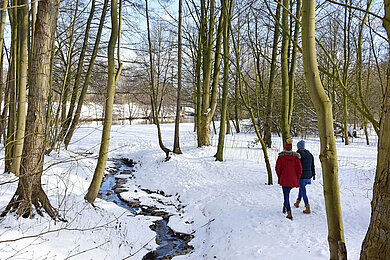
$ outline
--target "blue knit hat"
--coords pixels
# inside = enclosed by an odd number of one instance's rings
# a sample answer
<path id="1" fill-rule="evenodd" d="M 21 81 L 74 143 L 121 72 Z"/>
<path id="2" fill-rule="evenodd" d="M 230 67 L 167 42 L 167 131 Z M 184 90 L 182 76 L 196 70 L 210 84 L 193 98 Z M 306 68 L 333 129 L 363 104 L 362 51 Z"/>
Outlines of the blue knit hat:
<path id="1" fill-rule="evenodd" d="M 305 141 L 303 140 L 299 141 L 297 144 L 297 148 L 300 149 L 305 149 Z"/>

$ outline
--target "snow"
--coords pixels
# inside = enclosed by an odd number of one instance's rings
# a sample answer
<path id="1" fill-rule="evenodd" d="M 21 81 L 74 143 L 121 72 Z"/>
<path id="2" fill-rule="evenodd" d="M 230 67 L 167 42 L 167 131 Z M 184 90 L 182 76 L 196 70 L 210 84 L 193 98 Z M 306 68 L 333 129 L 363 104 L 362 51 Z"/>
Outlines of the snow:
<path id="1" fill-rule="evenodd" d="M 173 155 L 168 162 L 164 162 L 165 154 L 158 148 L 157 133 L 155 125 L 125 125 L 112 127 L 109 158 L 129 158 L 137 162 L 134 173 L 136 177 L 124 185 L 129 191 L 120 194 L 128 200 L 136 199 L 150 203 L 149 197 L 139 187 L 155 191 L 159 190 L 174 196 L 165 199 L 180 200 L 184 207 L 180 210 L 167 206 L 165 210 L 173 214 L 168 225 L 175 231 L 193 233 L 194 237 L 190 243 L 195 249 L 188 255 L 178 256 L 173 259 L 329 259 L 326 216 L 323 194 L 321 166 L 318 158 L 320 149 L 318 138 L 306 138 L 306 148 L 312 152 L 315 158 L 317 179 L 307 186 L 312 212 L 309 216 L 302 213 L 303 207 L 292 209 L 293 221 L 288 220 L 282 212 L 282 191 L 273 173 L 274 185 L 266 185 L 267 177 L 263 154 L 259 145 L 254 145 L 255 133 L 245 133 L 227 135 L 225 142 L 224 162 L 216 162 L 213 156 L 216 152 L 217 134 L 211 137 L 212 147 L 196 147 L 196 137 L 191 123 L 180 124 L 181 131 L 180 142 L 183 155 Z M 141 259 L 148 251 L 156 248 L 155 233 L 149 227 L 157 217 L 134 216 L 115 204 L 98 199 L 93 207 L 83 199 L 92 178 L 97 159 L 102 127 L 79 127 L 67 151 L 61 150 L 58 154 L 54 152 L 45 158 L 45 170 L 42 182 L 51 202 L 69 222 L 53 222 L 46 216 L 29 219 L 17 218 L 12 214 L 0 220 L 0 259 L 125 259 Z M 341 202 L 347 250 L 350 259 L 358 259 L 361 245 L 369 223 L 373 181 L 376 167 L 377 141 L 373 135 L 370 146 L 365 145 L 365 138 L 353 138 L 351 145 L 345 146 L 338 138 L 337 143 Z M 0 210 L 4 209 L 16 190 L 17 182 L 0 185 Z M 165 124 L 161 126 L 165 145 L 172 148 L 174 124 Z M 269 154 L 271 165 L 275 165 L 278 152 L 283 148 L 279 138 L 275 136 Z M 15 180 L 12 174 L 0 174 L 0 183 Z M 295 201 L 298 190 L 292 189 L 290 203 Z M 294 145 L 301 139 L 294 138 Z"/>

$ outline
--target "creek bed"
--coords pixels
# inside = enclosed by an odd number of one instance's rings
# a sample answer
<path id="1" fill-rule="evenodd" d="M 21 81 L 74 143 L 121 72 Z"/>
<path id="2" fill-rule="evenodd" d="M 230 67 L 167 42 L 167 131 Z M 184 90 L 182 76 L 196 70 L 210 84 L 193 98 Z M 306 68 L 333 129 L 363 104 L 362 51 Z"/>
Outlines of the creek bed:
<path id="1" fill-rule="evenodd" d="M 134 163 L 132 160 L 124 159 L 112 159 L 114 166 L 108 169 L 109 174 L 105 176 L 99 192 L 99 198 L 107 201 L 116 203 L 119 206 L 128 210 L 134 215 L 155 216 L 163 218 L 156 221 L 149 227 L 156 232 L 156 242 L 159 246 L 155 250 L 148 253 L 142 258 L 143 260 L 166 259 L 170 259 L 175 256 L 189 254 L 194 248 L 188 244 L 193 237 L 193 235 L 176 232 L 171 229 L 168 225 L 170 214 L 161 209 L 154 206 L 144 205 L 135 201 L 127 201 L 121 197 L 121 192 L 127 191 L 122 185 L 134 177 L 133 172 Z M 168 197 L 170 196 L 161 191 L 153 191 L 142 189 L 144 191 L 150 194 L 158 194 Z M 121 174 L 130 174 L 129 179 L 115 178 Z M 181 208 L 180 204 L 177 208 Z"/>

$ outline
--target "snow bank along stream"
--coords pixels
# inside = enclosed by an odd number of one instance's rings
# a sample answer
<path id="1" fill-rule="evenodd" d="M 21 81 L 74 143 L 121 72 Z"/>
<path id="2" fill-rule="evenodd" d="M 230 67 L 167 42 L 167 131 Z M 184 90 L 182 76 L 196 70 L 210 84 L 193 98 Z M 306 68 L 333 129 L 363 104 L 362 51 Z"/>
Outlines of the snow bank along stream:
<path id="1" fill-rule="evenodd" d="M 132 174 L 134 164 L 133 160 L 123 159 L 110 159 L 114 162 L 114 166 L 108 168 L 109 174 L 105 176 L 99 192 L 99 197 L 104 200 L 115 203 L 119 206 L 128 210 L 134 215 L 139 215 L 161 217 L 162 219 L 156 221 L 149 227 L 156 232 L 156 243 L 160 246 L 155 250 L 150 252 L 142 258 L 146 260 L 153 259 L 170 259 L 175 256 L 187 254 L 193 250 L 192 246 L 188 245 L 188 242 L 193 238 L 193 234 L 187 234 L 175 232 L 168 226 L 169 218 L 172 213 L 165 209 L 156 207 L 154 202 L 148 205 L 142 203 L 138 198 L 131 201 L 124 199 L 120 194 L 129 190 L 123 185 L 136 177 Z M 152 191 L 138 187 L 148 195 L 148 197 L 160 204 L 167 206 L 173 206 L 179 210 L 183 206 L 181 206 L 179 198 L 175 199 L 180 203 L 176 205 L 164 203 L 165 202 L 157 197 L 172 197 L 171 195 L 167 195 L 162 191 Z"/>

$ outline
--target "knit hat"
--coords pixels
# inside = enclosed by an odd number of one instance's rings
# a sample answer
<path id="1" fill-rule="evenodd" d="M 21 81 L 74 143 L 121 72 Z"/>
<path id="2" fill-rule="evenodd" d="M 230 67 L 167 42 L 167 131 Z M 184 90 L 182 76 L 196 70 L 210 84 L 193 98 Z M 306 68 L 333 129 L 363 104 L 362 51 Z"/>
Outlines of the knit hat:
<path id="1" fill-rule="evenodd" d="M 288 138 L 284 144 L 284 149 L 287 151 L 291 151 L 292 149 L 292 141 L 289 137 L 289 140 Z"/>
<path id="2" fill-rule="evenodd" d="M 300 149 L 305 149 L 305 141 L 303 140 L 299 141 L 297 144 L 297 148 Z"/>

